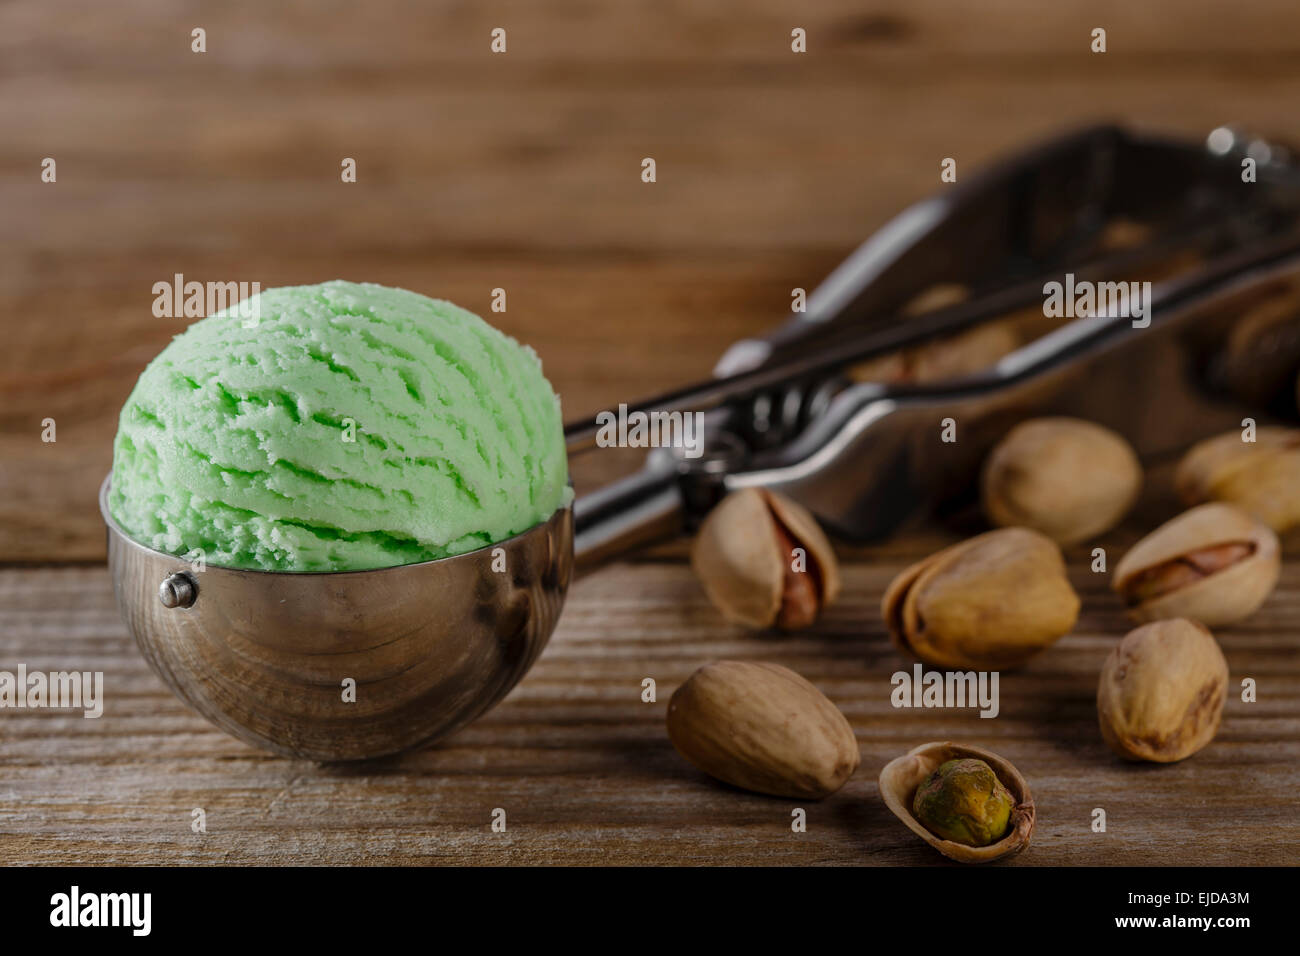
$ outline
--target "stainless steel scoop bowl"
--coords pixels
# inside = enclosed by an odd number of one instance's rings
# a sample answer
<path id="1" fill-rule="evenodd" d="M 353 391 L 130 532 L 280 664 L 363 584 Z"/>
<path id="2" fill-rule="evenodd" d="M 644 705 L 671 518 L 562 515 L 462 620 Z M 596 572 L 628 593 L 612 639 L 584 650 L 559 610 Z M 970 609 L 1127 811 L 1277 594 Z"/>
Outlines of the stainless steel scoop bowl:
<path id="1" fill-rule="evenodd" d="M 522 534 L 476 551 L 424 563 L 357 572 L 295 573 L 249 571 L 210 566 L 196 571 L 187 560 L 150 549 L 128 538 L 107 511 L 108 478 L 100 489 L 100 508 L 108 530 L 108 563 L 118 604 L 145 659 L 176 695 L 213 723 L 242 740 L 285 755 L 322 760 L 374 758 L 418 747 L 461 727 L 494 705 L 516 685 L 544 648 L 559 618 L 573 570 L 573 525 L 571 505 Z"/>

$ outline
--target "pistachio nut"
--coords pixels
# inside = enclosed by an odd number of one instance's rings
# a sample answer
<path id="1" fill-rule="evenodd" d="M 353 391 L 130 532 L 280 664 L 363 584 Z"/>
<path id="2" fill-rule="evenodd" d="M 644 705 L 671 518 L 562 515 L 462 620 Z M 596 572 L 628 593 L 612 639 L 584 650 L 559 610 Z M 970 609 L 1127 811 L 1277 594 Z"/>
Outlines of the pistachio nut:
<path id="1" fill-rule="evenodd" d="M 881 771 L 878 788 L 888 808 L 912 831 L 948 858 L 969 863 L 989 862 L 1021 851 L 1030 843 L 1035 821 L 1034 801 L 1028 785 L 1015 767 L 1005 758 L 981 748 L 944 741 L 925 744 L 889 762 Z"/>
<path id="2" fill-rule="evenodd" d="M 1125 759 L 1172 763 L 1193 755 L 1213 739 L 1219 726 L 1227 692 L 1229 670 L 1223 654 L 1209 630 L 1199 622 L 1178 618 L 1151 622 L 1130 632 L 1113 650 L 1103 666 L 1098 687 L 1097 702 L 1101 734 L 1112 750 Z"/>
<path id="3" fill-rule="evenodd" d="M 780 796 L 819 799 L 837 791 L 859 766 L 860 754 L 854 732 L 843 714 L 815 686 L 788 668 L 773 663 L 722 661 L 703 666 L 675 691 L 668 706 L 667 732 L 676 750 L 690 763 L 715 778 L 744 789 Z"/>
<path id="4" fill-rule="evenodd" d="M 837 597 L 841 581 L 832 546 L 809 511 L 782 495 L 760 488 L 745 488 L 726 497 L 705 519 L 692 548 L 691 563 L 710 600 L 728 619 L 755 629 L 774 627 L 793 631 L 810 626 L 823 608 Z"/>
<path id="5" fill-rule="evenodd" d="M 1226 306 L 1225 317 L 1236 313 L 1213 359 L 1216 390 L 1231 395 L 1249 408 L 1270 405 L 1289 384 L 1295 372 L 1295 334 L 1300 322 L 1300 283 L 1293 280 L 1256 285 Z"/>
<path id="6" fill-rule="evenodd" d="M 1105 224 L 1098 239 L 1099 247 L 1107 252 L 1133 248 L 1149 241 L 1153 230 L 1149 224 L 1126 218 L 1115 218 Z"/>
<path id="7" fill-rule="evenodd" d="M 1085 541 L 1114 527 L 1132 507 L 1141 489 L 1143 473 L 1137 457 L 1129 443 L 1115 432 L 1078 418 L 1052 417 L 1029 420 L 1013 428 L 992 451 L 984 464 L 981 480 L 982 501 L 987 518 L 997 527 L 1024 526 L 1039 531 L 1063 545 Z"/>
<path id="8" fill-rule="evenodd" d="M 1235 430 L 1199 443 L 1184 456 L 1175 474 L 1175 486 L 1186 504 L 1193 505 L 1214 500 L 1236 505 L 1251 513 L 1279 533 L 1300 524 L 1300 428 L 1258 427 L 1254 442 L 1243 441 L 1241 432 Z"/>
<path id="9" fill-rule="evenodd" d="M 1068 580 L 1059 547 L 1044 535 L 1027 528 L 1006 528 L 989 532 L 949 547 L 903 570 L 888 587 L 882 602 L 882 614 L 896 646 L 933 666 L 960 669 L 997 669 L 1018 665 L 1072 630 L 1081 604 Z"/>
<path id="10" fill-rule="evenodd" d="M 901 311 L 904 316 L 914 317 L 957 305 L 967 300 L 970 294 L 969 287 L 963 284 L 948 282 L 938 282 L 923 289 L 904 304 Z"/>
<path id="11" fill-rule="evenodd" d="M 1232 623 L 1250 615 L 1263 603 L 1277 582 L 1280 568 L 1279 542 L 1273 530 L 1235 506 L 1214 502 L 1196 507 L 1172 519 L 1138 542 L 1113 569 L 1112 588 L 1125 600 L 1131 617 L 1138 622 L 1187 617 L 1211 627 Z"/>
<path id="12" fill-rule="evenodd" d="M 1007 831 L 1015 800 L 986 762 L 972 757 L 948 760 L 935 769 L 917 789 L 913 802 L 913 815 L 930 831 L 943 839 L 979 847 L 997 842 Z"/>
<path id="13" fill-rule="evenodd" d="M 905 352 L 906 381 L 921 383 L 944 381 L 970 375 L 987 369 L 1020 346 L 1021 340 L 1013 328 L 1004 322 L 994 322 L 975 327 L 947 338 Z"/>
<path id="14" fill-rule="evenodd" d="M 1006 322 L 992 322 L 910 349 L 886 354 L 855 366 L 850 376 L 857 382 L 923 383 L 949 380 L 985 370 L 1020 346 L 1022 337 Z"/>

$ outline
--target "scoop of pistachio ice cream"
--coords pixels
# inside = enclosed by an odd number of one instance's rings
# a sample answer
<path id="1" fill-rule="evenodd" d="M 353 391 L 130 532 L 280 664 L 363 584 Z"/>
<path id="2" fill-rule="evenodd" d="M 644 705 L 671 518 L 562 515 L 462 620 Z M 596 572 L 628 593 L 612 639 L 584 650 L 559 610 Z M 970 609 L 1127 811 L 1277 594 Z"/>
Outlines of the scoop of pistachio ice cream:
<path id="1" fill-rule="evenodd" d="M 335 280 L 319 285 L 266 290 L 252 301 L 202 319 L 177 337 L 147 366 L 121 412 L 114 454 L 108 510 L 127 535 L 154 549 L 185 556 L 198 549 L 215 566 L 281 571 L 336 571 L 386 567 L 454 555 L 503 540 L 548 518 L 570 498 L 560 405 L 534 352 L 462 308 L 408 291 Z"/>

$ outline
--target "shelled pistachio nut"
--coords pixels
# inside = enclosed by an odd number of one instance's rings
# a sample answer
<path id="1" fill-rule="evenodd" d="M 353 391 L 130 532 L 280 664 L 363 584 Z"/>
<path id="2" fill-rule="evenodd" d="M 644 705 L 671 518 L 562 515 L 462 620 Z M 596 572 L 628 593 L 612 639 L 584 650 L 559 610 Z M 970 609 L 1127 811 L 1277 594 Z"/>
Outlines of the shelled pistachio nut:
<path id="1" fill-rule="evenodd" d="M 1265 600 L 1278 580 L 1280 565 L 1279 542 L 1273 530 L 1239 508 L 1216 502 L 1200 505 L 1172 519 L 1138 542 L 1113 569 L 1112 587 L 1128 605 L 1130 617 L 1139 622 L 1185 617 L 1213 627 L 1238 621 L 1252 614 Z"/>
<path id="2" fill-rule="evenodd" d="M 782 495 L 764 489 L 748 488 L 730 494 L 712 510 L 701 526 L 692 549 L 691 564 L 711 601 L 728 619 L 751 628 L 795 630 L 811 626 L 822 609 L 837 597 L 841 581 L 833 548 L 812 515 L 806 509 Z"/>
<path id="3" fill-rule="evenodd" d="M 1107 658 L 1100 676 L 1097 699 L 1100 728 L 1105 741 L 1121 758 L 1171 763 L 1193 755 L 1212 740 L 1218 729 L 1226 697 L 1229 672 L 1225 657 L 1207 627 L 1197 622 L 1181 618 L 1151 622 L 1130 632 Z"/>
<path id="4" fill-rule="evenodd" d="M 1069 582 L 1059 547 L 1044 535 L 1026 528 L 1008 528 L 989 532 L 947 548 L 903 570 L 888 587 L 882 602 L 882 614 L 896 646 L 934 666 L 961 669 L 998 669 L 1018 665 L 1072 630 L 1081 604 Z"/>
<path id="5" fill-rule="evenodd" d="M 1125 438 L 1108 429 L 1080 419 L 1051 417 L 1028 420 L 1013 428 L 991 452 L 982 470 L 981 493 L 985 514 L 994 526 L 1023 526 L 1037 530 L 1063 545 L 1085 541 L 1114 527 L 1131 508 L 1141 489 L 1143 472 L 1137 456 Z"/>
<path id="6" fill-rule="evenodd" d="M 1242 432 L 1235 430 L 1199 443 L 1184 456 L 1175 474 L 1175 485 L 1181 497 L 1189 506 L 1213 500 L 1240 506 L 1280 533 L 1300 524 L 1300 429 L 1265 426 L 1257 429 L 1254 442 L 1242 441 Z"/>
<path id="7" fill-rule="evenodd" d="M 719 661 L 700 668 L 674 692 L 668 707 L 667 730 L 673 745 L 684 758 L 708 775 L 741 788 L 771 795 L 818 799 L 836 791 L 848 780 L 859 764 L 860 754 L 854 732 L 843 714 L 811 683 L 784 666 L 763 662 Z"/>
<path id="8" fill-rule="evenodd" d="M 984 749 L 945 741 L 925 744 L 886 764 L 879 777 L 879 791 L 889 809 L 912 831 L 948 858 L 967 863 L 986 863 L 1019 852 L 1030 844 L 1035 821 L 1035 806 L 1030 789 L 1018 770 L 1007 759 Z M 999 822 L 1003 808 L 1003 793 L 1007 797 L 1005 821 Z M 986 845 L 975 845 L 968 840 L 991 840 Z M 972 801 L 971 787 L 977 791 Z"/>
<path id="9" fill-rule="evenodd" d="M 931 832 L 943 839 L 977 847 L 987 846 L 1000 840 L 1007 832 L 1015 800 L 986 762 L 972 757 L 945 761 L 918 787 L 913 802 L 913 816 Z"/>

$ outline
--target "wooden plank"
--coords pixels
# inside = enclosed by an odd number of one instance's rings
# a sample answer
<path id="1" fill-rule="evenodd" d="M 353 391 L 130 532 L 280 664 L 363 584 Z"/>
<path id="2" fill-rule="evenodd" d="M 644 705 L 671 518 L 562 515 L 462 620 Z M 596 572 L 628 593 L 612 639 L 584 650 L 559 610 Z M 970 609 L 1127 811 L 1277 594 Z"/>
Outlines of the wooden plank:
<path id="1" fill-rule="evenodd" d="M 463 90 L 443 84 L 375 89 L 341 84 L 278 86 L 253 77 L 219 86 L 181 74 L 164 86 L 152 78 L 48 87 L 37 79 L 12 81 L 0 112 L 8 134 L 0 153 L 0 199 L 16 226 L 0 238 L 16 276 L 37 268 L 50 250 L 92 258 L 131 248 L 151 258 L 164 277 L 178 252 L 242 251 L 241 272 L 262 272 L 279 251 L 334 250 L 341 265 L 353 249 L 473 248 L 486 252 L 524 247 L 568 251 L 831 248 L 846 251 L 905 205 L 939 188 L 940 160 L 955 157 L 959 179 L 1017 144 L 1105 117 L 1198 137 L 1228 118 L 1280 138 L 1295 137 L 1298 123 L 1255 95 L 1262 83 L 1282 102 L 1300 95 L 1300 78 L 1241 70 L 1222 76 L 1196 71 L 1117 74 L 1102 67 L 1086 75 L 983 74 L 881 79 L 851 73 L 822 84 L 697 85 L 682 92 L 661 90 L 649 70 L 627 89 L 601 91 L 599 74 L 581 88 L 551 85 Z M 40 159 L 58 159 L 59 182 L 39 183 Z M 340 160 L 357 159 L 358 183 L 339 182 Z M 640 163 L 648 155 L 657 161 L 657 183 L 641 183 Z"/>
<path id="2" fill-rule="evenodd" d="M 357 766 L 321 765 L 265 755 L 208 726 L 173 699 L 146 666 L 123 629 L 102 568 L 0 570 L 0 668 L 104 670 L 107 702 L 103 718 L 88 720 L 52 711 L 0 712 L 0 863 L 529 863 L 928 864 L 942 861 L 891 817 L 878 797 L 875 778 L 885 762 L 920 742 L 951 738 L 985 744 L 1017 763 L 1035 792 L 1040 818 L 1033 846 L 1012 864 L 1292 864 L 1300 830 L 1293 808 L 1300 766 L 1300 671 L 1295 667 L 1294 635 L 1300 627 L 1300 566 L 1287 565 L 1279 590 L 1256 617 L 1220 635 L 1235 686 L 1245 675 L 1259 678 L 1260 701 L 1247 705 L 1230 693 L 1219 738 L 1193 759 L 1171 766 L 1131 766 L 1112 757 L 1096 730 L 1094 695 L 1100 664 L 1126 625 L 1104 582 L 1076 562 L 1070 574 L 1086 605 L 1077 630 L 1021 671 L 1002 675 L 1000 717 L 983 721 L 971 711 L 894 710 L 889 703 L 891 673 L 911 667 L 890 646 L 877 613 L 879 595 L 901 562 L 896 558 L 847 564 L 844 597 L 809 634 L 787 638 L 756 637 L 721 623 L 684 564 L 673 561 L 616 565 L 578 582 L 551 645 L 529 676 L 497 709 L 440 745 L 402 757 Z M 791 801 L 747 794 L 713 783 L 677 757 L 663 731 L 664 708 L 672 689 L 698 665 L 716 658 L 765 659 L 791 666 L 822 688 L 847 714 L 862 748 L 862 768 L 842 791 L 819 803 L 807 803 L 808 833 L 790 832 Z M 492 834 L 489 817 L 496 806 L 507 811 L 508 832 Z M 1089 831 L 1094 807 L 1107 809 L 1108 833 Z M 657 680 L 658 702 L 640 702 L 640 681 Z M 207 811 L 208 833 L 190 832 L 191 810 Z"/>
<path id="3" fill-rule="evenodd" d="M 703 6 L 682 0 L 625 0 L 614 5 L 586 0 L 540 3 L 529 0 L 501 0 L 489 6 L 440 0 L 414 5 L 404 0 L 373 0 L 362 9 L 339 5 L 325 10 L 309 5 L 277 8 L 272 17 L 258 0 L 234 0 L 200 9 L 180 8 L 166 0 L 137 0 L 110 8 L 90 0 L 68 0 L 56 21 L 39 0 L 11 0 L 0 12 L 0 47 L 5 63 L 24 71 L 87 72 L 104 68 L 141 73 L 172 71 L 189 62 L 191 29 L 200 25 L 208 31 L 208 57 L 228 69 L 281 73 L 317 69 L 345 72 L 394 72 L 452 63 L 462 67 L 490 61 L 489 32 L 499 26 L 509 30 L 509 61 L 537 64 L 660 62 L 710 58 L 726 62 L 774 61 L 789 54 L 789 31 L 797 25 L 808 30 L 810 52 L 912 55 L 929 52 L 976 58 L 1088 56 L 1092 28 L 1106 28 L 1112 57 L 1174 53 L 1292 55 L 1295 39 L 1281 27 L 1296 16 L 1288 0 L 1258 0 L 1246 5 L 1229 5 L 1217 0 L 1182 0 L 1177 4 L 1134 4 L 1121 0 L 1060 0 L 1048 6 L 1029 0 L 989 0 L 977 6 L 952 4 L 946 0 L 821 0 L 795 8 L 783 0 L 722 0 Z"/>

